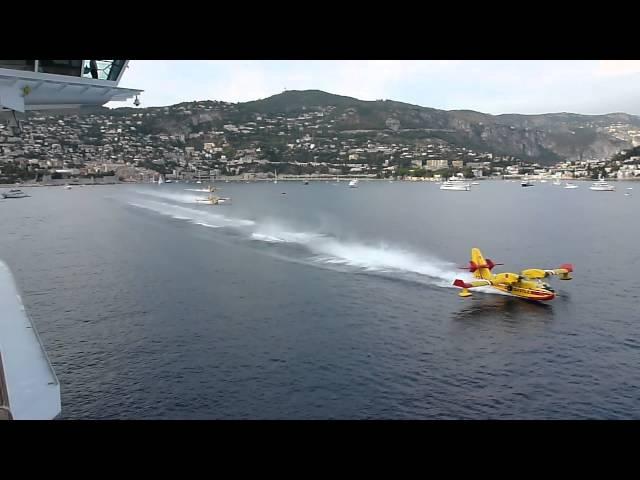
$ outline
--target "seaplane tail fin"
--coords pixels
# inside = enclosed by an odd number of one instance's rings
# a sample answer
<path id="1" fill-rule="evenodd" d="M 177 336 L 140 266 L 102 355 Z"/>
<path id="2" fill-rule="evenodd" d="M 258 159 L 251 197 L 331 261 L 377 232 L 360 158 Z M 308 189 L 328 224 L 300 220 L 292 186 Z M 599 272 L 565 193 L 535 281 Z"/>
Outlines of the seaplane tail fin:
<path id="1" fill-rule="evenodd" d="M 550 271 L 541 269 L 532 268 L 530 269 L 522 270 L 521 273 L 522 276 L 529 279 L 541 279 L 546 277 L 551 274 Z"/>
<path id="2" fill-rule="evenodd" d="M 554 269 L 539 269 L 535 268 L 523 270 L 521 273 L 522 276 L 528 279 L 541 279 L 547 277 L 551 275 L 557 275 L 563 280 L 569 280 L 572 278 L 570 274 L 573 272 L 573 268 L 572 264 L 562 264 L 560 268 Z"/>
<path id="3" fill-rule="evenodd" d="M 573 265 L 568 263 L 560 265 L 560 268 L 545 271 L 552 275 L 558 275 L 561 280 L 572 280 L 571 274 L 573 271 Z"/>
<path id="4" fill-rule="evenodd" d="M 474 267 L 472 271 L 475 278 L 490 280 L 492 277 L 491 268 L 496 265 L 491 262 L 490 266 L 484 258 L 480 249 L 476 248 L 472 248 L 471 253 L 471 260 L 470 264 Z"/>

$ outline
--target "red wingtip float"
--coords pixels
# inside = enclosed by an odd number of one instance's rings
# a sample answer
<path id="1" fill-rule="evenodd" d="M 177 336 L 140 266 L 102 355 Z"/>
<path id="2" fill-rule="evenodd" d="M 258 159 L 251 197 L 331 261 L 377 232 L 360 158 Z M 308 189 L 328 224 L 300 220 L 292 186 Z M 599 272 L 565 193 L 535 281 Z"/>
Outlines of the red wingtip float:
<path id="1" fill-rule="evenodd" d="M 540 269 L 525 269 L 520 274 L 512 273 L 504 273 L 494 274 L 490 271 L 496 266 L 504 264 L 494 262 L 489 259 L 485 259 L 478 248 L 472 248 L 471 253 L 471 258 L 468 269 L 477 280 L 466 282 L 460 279 L 454 280 L 453 285 L 462 289 L 459 295 L 463 297 L 472 296 L 468 289 L 484 286 L 488 286 L 521 298 L 540 301 L 547 301 L 555 298 L 555 291 L 541 279 L 557 274 L 561 280 L 572 280 L 573 265 L 568 263 L 562 264 L 559 268 L 550 270 Z M 468 267 L 460 267 L 466 269 Z"/>
<path id="2" fill-rule="evenodd" d="M 467 283 L 462 280 L 458 279 L 456 279 L 453 284 L 455 286 L 461 288 L 471 288 L 472 286 L 472 285 Z"/>

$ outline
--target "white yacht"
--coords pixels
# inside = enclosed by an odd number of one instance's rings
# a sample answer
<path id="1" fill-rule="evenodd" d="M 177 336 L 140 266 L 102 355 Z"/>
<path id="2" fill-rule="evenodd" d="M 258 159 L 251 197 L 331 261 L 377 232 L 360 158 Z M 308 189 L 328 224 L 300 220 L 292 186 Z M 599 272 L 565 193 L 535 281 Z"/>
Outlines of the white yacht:
<path id="1" fill-rule="evenodd" d="M 72 186 L 67 184 L 67 185 L 64 186 L 64 189 L 68 190 L 72 189 Z"/>
<path id="2" fill-rule="evenodd" d="M 447 181 L 443 182 L 440 187 L 440 190 L 465 191 L 470 191 L 470 184 L 458 178 L 452 177 Z"/>
<path id="3" fill-rule="evenodd" d="M 597 191 L 613 191 L 615 190 L 615 186 L 609 184 L 600 177 L 598 181 L 593 183 L 589 188 L 590 190 Z"/>
<path id="4" fill-rule="evenodd" d="M 567 189 L 577 189 L 578 187 L 577 185 L 567 182 L 564 188 Z"/>
<path id="5" fill-rule="evenodd" d="M 559 178 L 555 180 L 552 184 L 552 185 L 559 186 L 561 185 L 561 182 Z"/>
<path id="6" fill-rule="evenodd" d="M 7 199 L 11 199 L 29 197 L 29 195 L 19 189 L 12 189 L 7 192 L 2 193 L 3 198 Z"/>
<path id="7" fill-rule="evenodd" d="M 358 186 L 358 179 L 353 179 L 349 182 L 348 186 L 351 188 L 357 188 Z"/>

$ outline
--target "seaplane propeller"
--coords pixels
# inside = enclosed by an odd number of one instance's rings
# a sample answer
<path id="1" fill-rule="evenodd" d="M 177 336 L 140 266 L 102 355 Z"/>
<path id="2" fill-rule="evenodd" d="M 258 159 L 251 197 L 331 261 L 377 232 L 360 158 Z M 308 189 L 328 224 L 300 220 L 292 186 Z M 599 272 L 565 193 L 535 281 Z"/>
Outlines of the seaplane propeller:
<path id="1" fill-rule="evenodd" d="M 501 265 L 505 265 L 502 263 L 495 263 L 490 259 L 487 258 L 484 264 L 480 265 L 477 264 L 473 261 L 469 261 L 469 266 L 465 267 L 459 267 L 457 268 L 467 270 L 473 273 L 480 268 L 487 268 L 491 270 L 496 266 Z"/>

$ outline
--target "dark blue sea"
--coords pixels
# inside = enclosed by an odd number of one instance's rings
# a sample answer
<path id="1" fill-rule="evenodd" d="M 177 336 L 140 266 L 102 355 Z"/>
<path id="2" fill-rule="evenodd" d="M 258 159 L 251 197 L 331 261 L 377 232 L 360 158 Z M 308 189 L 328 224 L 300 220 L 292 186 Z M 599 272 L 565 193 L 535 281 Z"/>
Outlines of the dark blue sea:
<path id="1" fill-rule="evenodd" d="M 63 419 L 639 419 L 640 411 L 640 323 L 638 283 L 640 272 L 640 184 L 618 182 L 616 192 L 592 192 L 584 182 L 574 191 L 547 183 L 526 189 L 512 182 L 486 181 L 466 192 L 439 191 L 437 183 L 361 182 L 358 189 L 347 188 L 346 182 L 274 183 L 216 183 L 232 202 L 217 207 L 195 203 L 203 185 L 185 184 L 29 188 L 30 198 L 0 201 L 0 257 L 12 267 L 28 311 L 37 328 L 61 383 Z M 494 271 L 518 271 L 529 267 L 553 268 L 567 262 L 575 264 L 574 281 L 550 280 L 559 297 L 544 305 L 483 291 L 463 300 L 450 282 L 470 276 L 456 267 L 468 264 L 471 247 L 479 247 L 488 258 L 505 264 Z"/>

